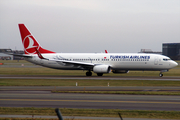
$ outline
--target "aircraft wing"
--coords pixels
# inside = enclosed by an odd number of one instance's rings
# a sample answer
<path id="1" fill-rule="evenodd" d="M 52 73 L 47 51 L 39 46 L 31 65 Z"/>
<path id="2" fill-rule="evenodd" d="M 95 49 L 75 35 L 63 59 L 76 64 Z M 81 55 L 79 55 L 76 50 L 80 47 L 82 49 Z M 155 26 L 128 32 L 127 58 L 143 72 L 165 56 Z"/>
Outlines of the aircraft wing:
<path id="1" fill-rule="evenodd" d="M 92 63 L 80 62 L 74 61 L 60 60 L 53 59 L 49 59 L 47 60 L 54 61 L 55 61 L 60 64 L 64 63 L 64 65 L 68 64 L 66 65 L 72 65 L 84 67 L 92 67 L 96 65 Z"/>
<path id="2" fill-rule="evenodd" d="M 52 59 L 50 59 L 44 58 L 41 54 L 37 49 L 36 47 L 35 49 L 39 58 L 42 59 L 46 60 L 53 61 L 57 62 L 58 64 L 65 65 L 71 65 L 75 66 L 80 67 L 83 69 L 84 68 L 94 68 L 92 67 L 96 65 L 92 63 L 81 62 L 73 61 L 64 60 Z"/>

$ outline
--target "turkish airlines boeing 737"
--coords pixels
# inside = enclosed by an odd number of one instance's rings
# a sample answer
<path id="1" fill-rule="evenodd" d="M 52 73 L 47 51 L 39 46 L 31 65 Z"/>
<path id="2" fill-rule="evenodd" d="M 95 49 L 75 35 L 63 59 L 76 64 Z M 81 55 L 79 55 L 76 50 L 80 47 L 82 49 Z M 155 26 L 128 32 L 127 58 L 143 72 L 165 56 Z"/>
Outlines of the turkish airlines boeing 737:
<path id="1" fill-rule="evenodd" d="M 163 76 L 162 72 L 166 72 L 170 69 L 175 67 L 178 65 L 177 63 L 166 56 L 155 54 L 144 54 L 138 53 L 140 54 L 130 53 L 106 53 L 93 53 L 56 53 L 52 51 L 43 48 L 32 35 L 25 26 L 24 24 L 19 24 L 19 27 L 25 54 L 21 55 L 15 55 L 24 57 L 27 61 L 46 67 L 57 69 L 68 70 L 87 70 L 86 75 L 87 76 L 91 76 L 92 74 L 91 70 L 99 76 L 101 76 L 105 73 L 110 73 L 111 71 L 114 73 L 128 73 L 129 70 L 139 70 L 143 71 L 147 70 L 156 71 L 160 71 L 159 77 Z"/>

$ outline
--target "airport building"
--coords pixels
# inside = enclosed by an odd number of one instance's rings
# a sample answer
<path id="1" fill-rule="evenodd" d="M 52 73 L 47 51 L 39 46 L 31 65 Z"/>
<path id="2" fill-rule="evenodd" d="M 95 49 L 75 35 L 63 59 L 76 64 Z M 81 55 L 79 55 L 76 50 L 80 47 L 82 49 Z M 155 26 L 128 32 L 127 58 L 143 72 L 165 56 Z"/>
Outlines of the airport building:
<path id="1" fill-rule="evenodd" d="M 5 53 L 12 53 L 12 50 L 10 49 L 0 49 L 0 60 L 13 60 L 13 55 L 9 55 Z"/>
<path id="2" fill-rule="evenodd" d="M 147 53 L 151 54 L 149 53 L 154 54 L 162 54 L 162 52 L 158 51 L 153 51 L 150 49 L 140 49 L 142 50 L 138 53 Z"/>
<path id="3" fill-rule="evenodd" d="M 24 51 L 21 50 L 11 50 L 11 49 L 0 49 L 0 60 L 21 60 L 25 58 L 19 57 L 18 56 L 9 55 L 8 53 L 24 54 Z M 6 54 L 7 53 L 7 54 Z"/>
<path id="4" fill-rule="evenodd" d="M 180 43 L 163 43 L 162 46 L 163 55 L 167 56 L 174 60 L 180 60 Z"/>
<path id="5" fill-rule="evenodd" d="M 12 52 L 15 54 L 24 54 L 24 51 L 22 50 L 13 50 Z M 22 57 L 17 56 L 13 56 L 13 60 L 24 60 L 24 58 Z"/>

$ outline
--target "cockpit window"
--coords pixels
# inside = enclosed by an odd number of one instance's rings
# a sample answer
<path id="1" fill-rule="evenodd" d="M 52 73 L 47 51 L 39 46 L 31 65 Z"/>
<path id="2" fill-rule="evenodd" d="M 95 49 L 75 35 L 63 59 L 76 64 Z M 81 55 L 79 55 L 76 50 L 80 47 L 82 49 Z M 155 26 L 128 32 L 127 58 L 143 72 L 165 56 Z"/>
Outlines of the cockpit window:
<path id="1" fill-rule="evenodd" d="M 163 58 L 165 59 L 162 60 L 167 61 L 171 59 L 169 59 Z"/>

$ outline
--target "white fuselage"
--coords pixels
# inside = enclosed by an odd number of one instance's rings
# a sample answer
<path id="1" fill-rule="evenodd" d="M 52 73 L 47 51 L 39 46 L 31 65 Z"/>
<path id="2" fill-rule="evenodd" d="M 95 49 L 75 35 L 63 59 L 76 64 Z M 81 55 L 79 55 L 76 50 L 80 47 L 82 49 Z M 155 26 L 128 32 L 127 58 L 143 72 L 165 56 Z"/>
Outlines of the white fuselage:
<path id="1" fill-rule="evenodd" d="M 172 60 L 168 57 L 163 55 L 153 54 L 144 54 L 138 53 L 140 54 L 130 53 L 84 53 L 58 53 L 54 54 L 41 54 L 46 58 L 50 59 L 52 60 L 48 60 L 40 59 L 37 54 L 32 54 L 32 58 L 26 58 L 26 60 L 32 62 L 32 63 L 47 67 L 56 69 L 73 70 L 89 70 L 78 65 L 74 65 L 62 63 L 63 62 L 51 61 L 53 60 L 51 59 L 56 60 L 75 61 L 83 63 L 92 63 L 96 65 L 108 65 L 113 70 L 156 70 L 160 71 L 164 70 L 168 70 L 178 65 L 175 61 Z"/>
<path id="2" fill-rule="evenodd" d="M 38 42 L 32 35 L 29 31 L 24 24 L 19 24 L 18 23 L 25 54 L 24 55 L 14 54 L 14 55 L 23 57 L 27 60 L 35 64 L 36 64 L 47 67 L 56 69 L 71 70 L 87 70 L 86 75 L 87 76 L 91 76 L 92 74 L 91 70 L 99 76 L 101 76 L 105 73 L 110 73 L 111 71 L 114 73 L 127 73 L 129 69 L 130 70 L 156 70 L 161 71 L 160 73 L 160 77 L 164 76 L 163 75 L 162 72 L 167 71 L 172 68 L 178 65 L 175 61 L 172 60 L 168 57 L 162 55 L 152 54 L 146 54 L 122 53 L 106 53 L 93 53 L 56 53 L 43 48 Z"/>

